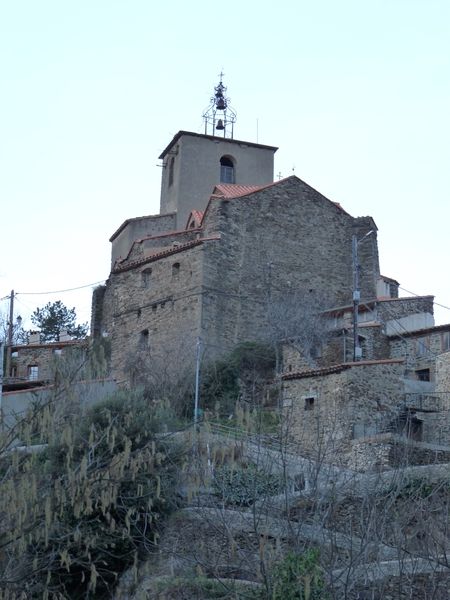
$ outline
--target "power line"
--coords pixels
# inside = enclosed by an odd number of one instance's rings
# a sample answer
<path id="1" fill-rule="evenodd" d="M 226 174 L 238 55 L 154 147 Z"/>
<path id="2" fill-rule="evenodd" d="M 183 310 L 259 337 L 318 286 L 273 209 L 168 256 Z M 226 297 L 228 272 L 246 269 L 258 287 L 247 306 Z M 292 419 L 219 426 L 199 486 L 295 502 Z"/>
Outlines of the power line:
<path id="1" fill-rule="evenodd" d="M 102 284 L 107 280 L 103 280 L 68 289 L 59 290 L 43 292 L 17 292 L 17 294 L 24 295 L 48 295 L 57 293 L 61 293 L 73 291 L 89 287 L 96 285 Z M 5 297 L 8 298 L 9 296 Z"/>
<path id="2" fill-rule="evenodd" d="M 414 296 L 419 297 L 424 296 L 416 293 L 399 286 L 399 290 L 400 289 Z M 450 310 L 450 307 L 447 306 L 439 303 L 433 300 L 433 304 L 439 306 L 448 310 Z"/>

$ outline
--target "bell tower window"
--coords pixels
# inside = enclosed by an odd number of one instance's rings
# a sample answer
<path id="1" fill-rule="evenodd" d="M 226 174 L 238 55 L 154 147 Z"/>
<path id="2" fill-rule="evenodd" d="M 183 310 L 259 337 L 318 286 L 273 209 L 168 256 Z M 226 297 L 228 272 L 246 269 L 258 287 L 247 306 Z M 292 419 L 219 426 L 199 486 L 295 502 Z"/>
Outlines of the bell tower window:
<path id="1" fill-rule="evenodd" d="M 220 159 L 220 182 L 223 183 L 231 183 L 231 184 L 235 183 L 235 173 L 234 166 L 233 162 L 230 157 L 224 156 Z"/>

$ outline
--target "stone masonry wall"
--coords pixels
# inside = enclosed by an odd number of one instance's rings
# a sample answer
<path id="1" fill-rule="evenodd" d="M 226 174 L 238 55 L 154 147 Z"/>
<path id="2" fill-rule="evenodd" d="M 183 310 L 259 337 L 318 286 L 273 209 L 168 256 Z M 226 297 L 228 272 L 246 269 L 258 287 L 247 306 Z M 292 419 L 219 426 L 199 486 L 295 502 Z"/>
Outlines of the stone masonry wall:
<path id="1" fill-rule="evenodd" d="M 271 327 L 267 320 L 268 305 L 281 305 L 296 294 L 312 292 L 330 306 L 351 302 L 352 272 L 351 239 L 355 219 L 294 176 L 284 181 L 247 196 L 230 200 L 212 199 L 204 218 L 205 234 L 219 233 L 222 240 L 205 254 L 204 273 L 204 285 L 210 299 L 205 306 L 204 324 L 208 338 L 211 334 L 218 344 L 233 344 L 241 340 L 269 337 Z M 378 278 L 378 255 L 371 255 L 364 264 L 365 271 L 373 270 Z M 363 294 L 373 297 L 375 293 L 375 277 L 367 277 Z"/>
<path id="2" fill-rule="evenodd" d="M 201 286 L 203 251 L 202 244 L 113 274 L 109 278 L 105 295 L 102 334 L 111 338 L 111 362 L 113 376 L 117 379 L 127 378 L 129 369 L 145 356 L 164 361 L 166 367 L 174 372 L 184 366 L 183 361 L 195 359 L 196 338 L 200 334 L 201 294 Z"/>
<path id="3" fill-rule="evenodd" d="M 176 244 L 181 245 L 197 239 L 199 235 L 199 229 L 192 229 L 180 232 L 172 232 L 167 234 L 163 234 L 151 237 L 147 237 L 136 240 L 133 244 L 126 261 L 120 264 L 127 264 L 127 261 L 133 261 L 145 258 L 167 249 L 173 248 Z"/>
<path id="4" fill-rule="evenodd" d="M 395 336 L 389 338 L 390 350 L 390 356 L 393 358 L 404 358 L 406 371 L 409 376 L 415 378 L 417 370 L 430 369 L 430 380 L 435 382 L 436 376 L 436 359 L 442 352 L 442 332 L 438 331 L 423 333 L 421 334 L 419 330 L 415 335 Z"/>
<path id="5" fill-rule="evenodd" d="M 336 453 L 349 453 L 352 448 L 351 443 L 355 436 L 371 435 L 387 430 L 403 409 L 403 386 L 402 382 L 403 366 L 401 362 L 384 361 L 375 363 L 362 363 L 335 368 L 335 372 L 310 374 L 309 376 L 290 379 L 285 378 L 283 384 L 283 401 L 291 440 L 300 446 L 305 452 L 322 454 L 331 460 Z"/>
<path id="6" fill-rule="evenodd" d="M 428 313 L 433 315 L 433 296 L 426 296 L 424 297 L 412 297 L 383 300 L 379 300 L 377 304 L 378 319 L 383 323 L 391 320 L 400 318 L 419 313 Z"/>
<path id="7" fill-rule="evenodd" d="M 111 335 L 113 374 L 117 377 L 125 377 L 126 364 L 138 346 L 142 349 L 144 336 L 151 352 L 172 352 L 173 346 L 187 346 L 191 353 L 197 336 L 202 336 L 206 360 L 227 352 L 239 342 L 250 340 L 272 340 L 279 335 L 279 327 L 274 327 L 274 318 L 267 318 L 271 310 L 296 301 L 299 293 L 315 295 L 327 307 L 351 303 L 352 277 L 351 239 L 357 225 L 358 234 L 363 235 L 364 229 L 375 226 L 370 218 L 355 219 L 299 179 L 293 176 L 252 194 L 228 200 L 212 198 L 205 213 L 203 232 L 193 232 L 185 235 L 203 235 L 203 240 L 190 240 L 191 248 L 167 249 L 166 255 L 147 257 L 145 252 L 137 253 L 135 263 L 124 262 L 114 269 L 107 283 L 103 303 L 102 325 L 94 327 L 98 335 Z M 361 266 L 365 273 L 363 294 L 368 297 L 375 296 L 375 286 L 379 273 L 375 239 L 361 256 Z M 280 308 L 277 326 L 288 320 Z M 172 271 L 174 263 L 180 263 L 177 279 L 173 277 Z M 156 240 L 145 240 L 141 245 L 152 244 Z"/>
<path id="8" fill-rule="evenodd" d="M 443 353 L 437 358 L 436 363 L 436 392 L 450 398 L 450 351 L 448 351 Z M 450 410 L 450 403 L 448 407 Z"/>
<path id="9" fill-rule="evenodd" d="M 112 267 L 119 258 L 125 259 L 133 243 L 136 239 L 173 230 L 176 228 L 176 216 L 174 212 L 160 215 L 153 215 L 129 219 L 115 232 L 111 238 L 112 245 L 111 252 L 111 261 Z"/>
<path id="10" fill-rule="evenodd" d="M 12 367 L 16 369 L 16 373 L 15 377 L 21 380 L 29 380 L 29 366 L 38 366 L 37 381 L 44 381 L 52 379 L 53 373 L 53 366 L 56 360 L 65 355 L 71 352 L 84 347 L 84 342 L 54 342 L 56 343 L 22 345 L 13 347 Z"/>

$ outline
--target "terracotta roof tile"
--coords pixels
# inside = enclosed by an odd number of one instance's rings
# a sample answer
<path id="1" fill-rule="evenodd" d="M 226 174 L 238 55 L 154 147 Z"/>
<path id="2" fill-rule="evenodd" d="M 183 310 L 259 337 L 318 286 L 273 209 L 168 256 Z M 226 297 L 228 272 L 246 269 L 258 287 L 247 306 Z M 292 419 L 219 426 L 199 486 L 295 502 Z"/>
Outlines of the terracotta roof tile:
<path id="1" fill-rule="evenodd" d="M 193 209 L 189 214 L 186 224 L 185 229 L 187 231 L 192 220 L 194 220 L 194 222 L 197 227 L 200 226 L 202 219 L 203 219 L 204 211 L 196 210 L 198 209 Z"/>
<path id="2" fill-rule="evenodd" d="M 400 364 L 404 362 L 404 358 L 395 358 L 393 359 L 365 360 L 356 362 L 344 363 L 327 367 L 284 374 L 282 376 L 282 380 L 288 380 L 320 376 L 334 373 L 338 373 L 351 368 L 356 367 L 376 365 L 387 364 L 393 364 L 397 363 Z"/>
<path id="3" fill-rule="evenodd" d="M 213 237 L 203 238 L 185 243 L 178 246 L 169 248 L 165 250 L 137 260 L 130 262 L 126 264 L 114 267 L 111 272 L 114 274 L 131 270 L 137 267 L 160 259 L 161 258 L 175 254 L 200 245 L 207 241 L 219 240 L 220 236 L 215 236 Z"/>
<path id="4" fill-rule="evenodd" d="M 213 195 L 218 196 L 222 196 L 226 198 L 234 198 L 242 196 L 258 191 L 267 186 L 255 185 L 226 184 L 222 183 L 215 186 L 213 191 Z"/>

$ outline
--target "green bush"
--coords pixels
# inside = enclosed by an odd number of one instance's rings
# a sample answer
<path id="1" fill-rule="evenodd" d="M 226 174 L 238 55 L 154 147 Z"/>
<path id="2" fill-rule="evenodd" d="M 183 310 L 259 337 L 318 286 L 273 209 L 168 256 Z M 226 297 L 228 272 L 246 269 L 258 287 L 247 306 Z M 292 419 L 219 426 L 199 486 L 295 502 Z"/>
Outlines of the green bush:
<path id="1" fill-rule="evenodd" d="M 184 450 L 172 438 L 158 434 L 172 418 L 166 407 L 153 404 L 141 394 L 121 391 L 110 399 L 95 406 L 83 414 L 71 410 L 58 421 L 54 422 L 55 433 L 46 450 L 39 454 L 17 458 L 11 454 L 8 477 L 3 479 L 0 491 L 0 511 L 9 527 L 2 531 L 1 543 L 12 559 L 0 579 L 0 592 L 5 585 L 12 593 L 26 591 L 32 598 L 110 598 L 121 573 L 157 544 L 162 521 L 176 506 L 176 482 Z M 53 416 L 47 413 L 46 420 Z"/>
<path id="2" fill-rule="evenodd" d="M 325 600 L 327 596 L 325 589 L 325 582 L 319 560 L 320 556 L 318 549 L 310 549 L 302 554 L 298 554 L 293 552 L 288 553 L 283 560 L 279 564 L 275 566 L 272 572 L 272 589 L 271 600 Z"/>
<path id="3" fill-rule="evenodd" d="M 249 506 L 258 499 L 279 494 L 283 489 L 283 482 L 281 477 L 271 474 L 259 469 L 253 463 L 245 467 L 237 466 L 233 467 L 228 465 L 217 468 L 214 473 L 213 486 L 214 492 L 226 505 L 237 506 Z"/>
<path id="4" fill-rule="evenodd" d="M 275 365 L 275 354 L 273 348 L 264 344 L 253 342 L 246 342 L 238 345 L 229 355 L 207 366 L 202 374 L 202 380 L 200 394 L 203 408 L 214 410 L 219 403 L 219 414 L 227 416 L 233 412 L 236 404 L 240 397 L 242 391 L 241 387 L 244 382 L 267 380 L 273 376 Z"/>

